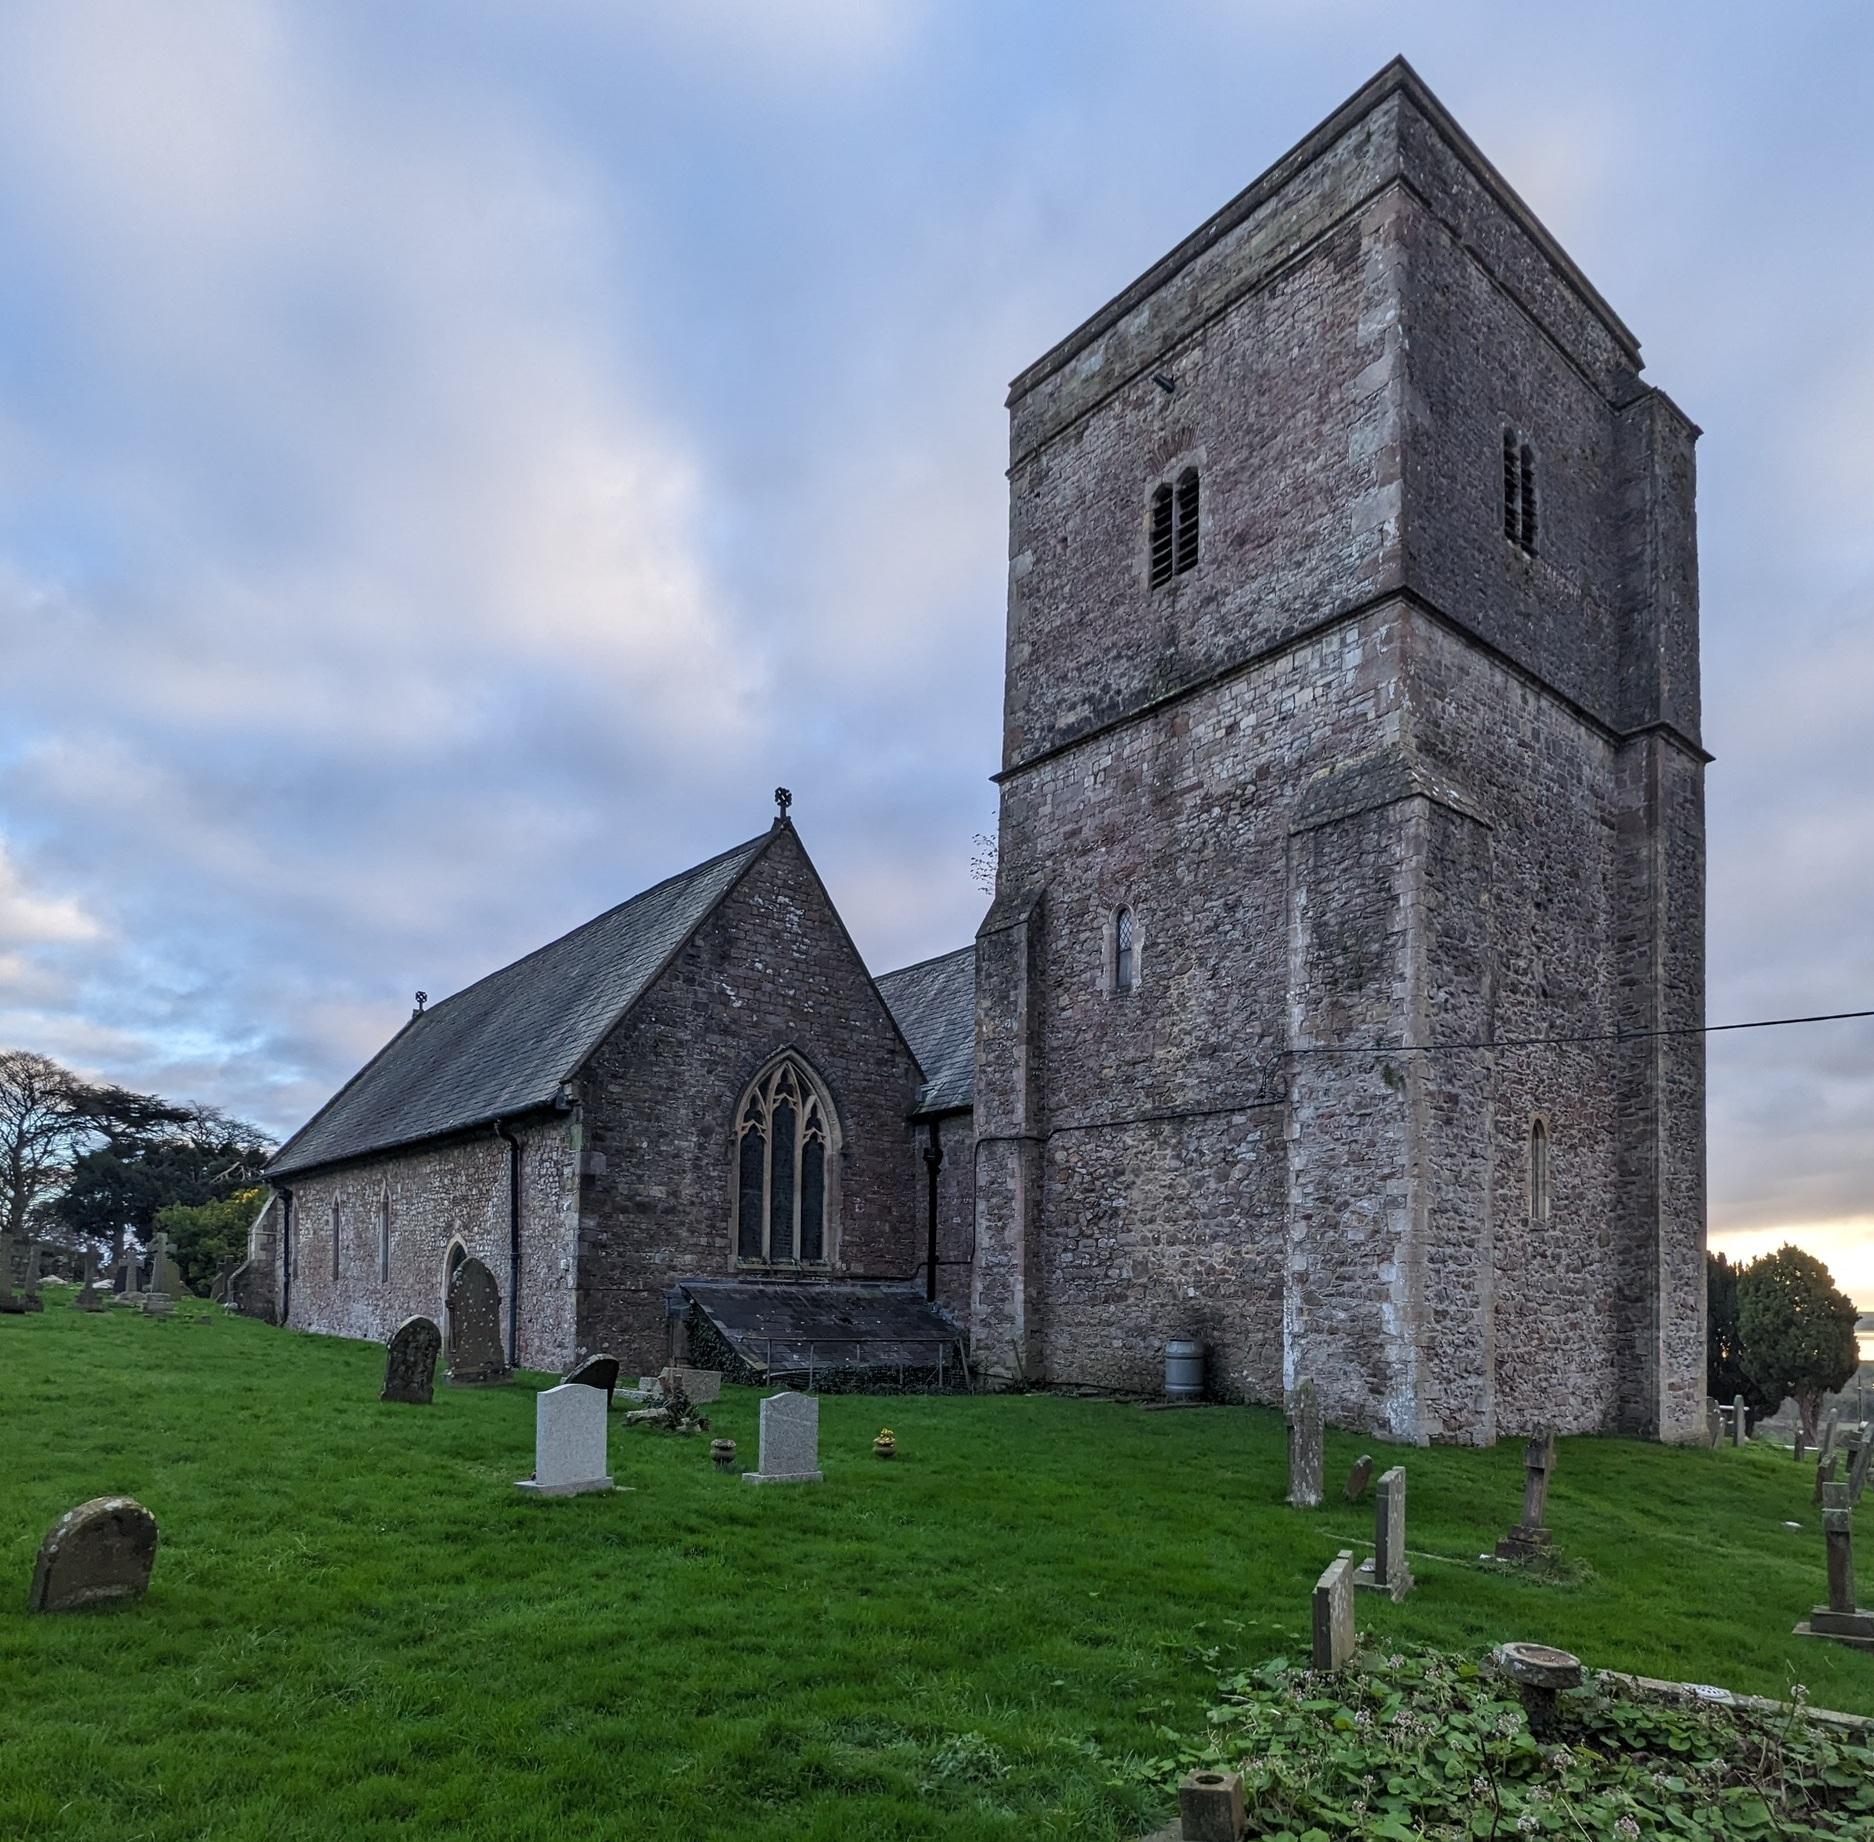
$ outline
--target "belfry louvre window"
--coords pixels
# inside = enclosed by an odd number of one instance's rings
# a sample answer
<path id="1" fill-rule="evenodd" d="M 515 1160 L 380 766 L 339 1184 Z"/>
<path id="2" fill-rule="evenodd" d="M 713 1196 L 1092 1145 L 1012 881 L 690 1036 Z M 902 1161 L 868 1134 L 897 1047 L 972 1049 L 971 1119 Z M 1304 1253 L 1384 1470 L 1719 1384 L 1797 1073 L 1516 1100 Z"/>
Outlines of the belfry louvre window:
<path id="1" fill-rule="evenodd" d="M 1505 427 L 1502 440 L 1503 526 L 1505 538 L 1530 555 L 1536 554 L 1538 533 L 1535 464 L 1533 448 L 1512 429 Z"/>
<path id="2" fill-rule="evenodd" d="M 831 1106 L 819 1084 L 799 1061 L 787 1055 L 763 1073 L 744 1095 L 738 1116 L 735 1168 L 737 1260 L 747 1264 L 787 1265 L 824 1263 L 829 1257 L 827 1225 L 828 1163 L 833 1136 Z"/>
<path id="3" fill-rule="evenodd" d="M 1154 589 L 1195 567 L 1199 559 L 1199 476 L 1196 468 L 1186 468 L 1175 484 L 1163 483 L 1154 490 L 1151 503 L 1150 536 L 1150 584 Z"/>

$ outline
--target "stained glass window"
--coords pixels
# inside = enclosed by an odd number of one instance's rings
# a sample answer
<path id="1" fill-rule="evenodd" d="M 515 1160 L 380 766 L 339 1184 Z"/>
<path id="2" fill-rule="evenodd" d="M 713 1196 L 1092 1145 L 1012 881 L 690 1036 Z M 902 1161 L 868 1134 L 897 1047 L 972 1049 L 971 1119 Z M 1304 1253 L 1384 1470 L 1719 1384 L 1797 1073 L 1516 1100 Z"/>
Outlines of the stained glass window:
<path id="1" fill-rule="evenodd" d="M 748 1090 L 739 1116 L 736 1167 L 735 1241 L 738 1262 L 760 1265 L 822 1264 L 830 1258 L 828 1226 L 828 1155 L 832 1114 L 821 1087 L 791 1055 L 777 1062 Z"/>

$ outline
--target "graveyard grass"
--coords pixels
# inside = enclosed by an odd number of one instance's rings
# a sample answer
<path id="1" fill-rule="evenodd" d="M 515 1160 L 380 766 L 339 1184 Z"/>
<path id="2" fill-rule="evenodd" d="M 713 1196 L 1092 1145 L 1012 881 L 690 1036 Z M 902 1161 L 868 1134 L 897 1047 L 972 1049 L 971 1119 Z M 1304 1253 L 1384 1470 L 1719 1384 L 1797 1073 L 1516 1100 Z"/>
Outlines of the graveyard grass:
<path id="1" fill-rule="evenodd" d="M 1362 1632 L 1472 1648 L 1512 1636 L 1559 1643 L 1597 1664 L 1777 1696 L 1799 1679 L 1818 1705 L 1874 1712 L 1874 1658 L 1789 1634 L 1825 1586 L 1810 1468 L 1768 1449 L 1673 1452 L 1615 1439 L 1561 1441 L 1549 1523 L 1584 1577 L 1565 1587 L 1506 1577 L 1473 1564 L 1517 1515 L 1521 1448 L 1404 1450 L 1330 1432 L 1325 1508 L 1286 1509 L 1283 1428 L 1272 1411 L 1165 1411 L 1061 1397 L 823 1400 L 820 1485 L 756 1490 L 710 1467 L 707 1440 L 612 1428 L 612 1473 L 632 1491 L 541 1502 L 511 1488 L 531 1467 L 534 1386 L 438 1393 L 431 1408 L 380 1404 L 381 1348 L 282 1333 L 185 1300 L 169 1321 L 78 1313 L 50 1286 L 44 1315 L 0 1321 L 0 1836 L 235 1842 L 421 1835 L 561 1842 L 695 1838 L 1122 1838 L 1164 1821 L 1167 1800 L 1123 1768 L 1202 1732 L 1215 1666 L 1306 1650 L 1311 1584 L 1342 1545 L 1365 1551 L 1373 1510 L 1340 1501 L 1341 1480 L 1359 1451 L 1409 1467 L 1408 1543 L 1419 1588 L 1402 1606 L 1361 1595 Z M 162 1526 L 152 1591 L 141 1603 L 61 1616 L 27 1614 L 27 1588 L 39 1539 L 77 1501 L 119 1491 L 144 1501 Z M 752 1466 L 758 1396 L 731 1390 L 711 1416 Z M 889 1423 L 900 1455 L 881 1463 L 870 1442 Z"/>

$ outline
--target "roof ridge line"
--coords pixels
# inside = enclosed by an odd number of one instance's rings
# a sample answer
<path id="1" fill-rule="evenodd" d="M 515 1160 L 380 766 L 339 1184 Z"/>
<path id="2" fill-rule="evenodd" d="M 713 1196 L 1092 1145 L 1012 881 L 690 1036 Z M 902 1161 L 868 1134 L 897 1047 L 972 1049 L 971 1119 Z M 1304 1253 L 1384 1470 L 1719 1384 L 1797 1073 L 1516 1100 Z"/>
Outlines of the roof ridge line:
<path id="1" fill-rule="evenodd" d="M 976 944 L 973 939 L 960 946 L 876 975 L 875 982 L 899 976 L 965 953 L 974 953 Z"/>

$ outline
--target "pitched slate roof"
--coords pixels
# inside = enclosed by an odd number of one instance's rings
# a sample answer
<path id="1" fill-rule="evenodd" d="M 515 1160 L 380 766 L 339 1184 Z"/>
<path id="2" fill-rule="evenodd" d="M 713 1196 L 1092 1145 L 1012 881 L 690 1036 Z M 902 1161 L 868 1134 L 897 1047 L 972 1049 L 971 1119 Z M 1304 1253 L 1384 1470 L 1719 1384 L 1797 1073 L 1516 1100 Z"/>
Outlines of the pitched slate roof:
<path id="1" fill-rule="evenodd" d="M 879 977 L 875 982 L 926 1077 L 915 1112 L 927 1114 L 972 1107 L 974 1078 L 975 977 L 974 944 Z"/>
<path id="2" fill-rule="evenodd" d="M 267 1172 L 270 1178 L 409 1143 L 552 1104 L 561 1087 L 746 871 L 776 833 L 771 831 L 667 880 L 411 1018 L 401 1031 L 276 1154 Z"/>

